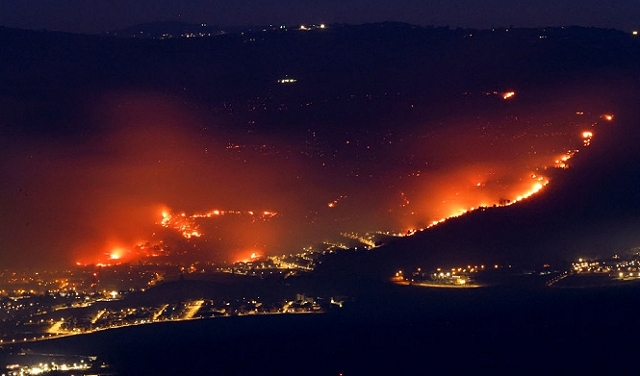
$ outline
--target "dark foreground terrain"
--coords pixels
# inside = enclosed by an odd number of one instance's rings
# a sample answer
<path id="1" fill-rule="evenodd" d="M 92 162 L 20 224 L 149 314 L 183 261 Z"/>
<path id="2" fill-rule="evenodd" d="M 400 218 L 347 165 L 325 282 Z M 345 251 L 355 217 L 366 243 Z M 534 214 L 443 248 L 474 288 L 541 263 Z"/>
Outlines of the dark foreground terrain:
<path id="1" fill-rule="evenodd" d="M 632 284 L 618 287 L 582 288 L 514 289 L 506 287 L 459 290 L 392 286 L 374 299 L 364 296 L 338 311 L 322 315 L 287 315 L 225 318 L 138 326 L 31 344 L 33 352 L 89 354 L 109 363 L 110 370 L 118 374 L 195 375 L 227 374 L 302 375 L 431 374 L 435 372 L 485 374 L 489 372 L 528 374 L 548 373 L 553 374 L 603 371 L 608 373 L 634 368 L 637 336 L 639 327 L 636 318 L 640 312 L 639 285 Z"/>

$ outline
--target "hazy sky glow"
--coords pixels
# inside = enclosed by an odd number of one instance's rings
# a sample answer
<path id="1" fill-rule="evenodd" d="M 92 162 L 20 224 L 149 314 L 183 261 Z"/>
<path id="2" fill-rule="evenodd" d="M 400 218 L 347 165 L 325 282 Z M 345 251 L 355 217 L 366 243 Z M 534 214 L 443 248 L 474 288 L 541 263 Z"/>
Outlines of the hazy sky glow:
<path id="1" fill-rule="evenodd" d="M 450 1 L 446 0 L 354 0 L 296 1 L 274 0 L 195 0 L 186 2 L 177 0 L 142 0 L 138 1 L 118 0 L 61 0 L 57 1 L 41 0 L 8 0 L 0 3 L 0 24 L 9 27 L 95 33 L 152 21 L 180 19 L 190 23 L 205 23 L 222 26 L 260 25 L 284 23 L 292 24 L 309 23 L 361 23 L 387 21 L 398 21 L 421 25 L 486 28 L 514 25 L 518 27 L 532 26 L 536 27 L 570 25 L 590 26 L 628 30 L 638 27 L 640 16 L 640 4 L 632 1 L 606 0 L 587 0 L 578 2 L 569 0 L 529 0 L 523 1 L 493 0 L 486 1 L 466 0 Z"/>

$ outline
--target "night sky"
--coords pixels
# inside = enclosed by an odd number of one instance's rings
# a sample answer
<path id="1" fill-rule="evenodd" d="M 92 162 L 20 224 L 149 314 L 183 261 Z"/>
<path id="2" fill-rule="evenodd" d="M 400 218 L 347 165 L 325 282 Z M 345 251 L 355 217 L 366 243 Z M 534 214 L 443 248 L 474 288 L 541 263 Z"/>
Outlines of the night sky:
<path id="1" fill-rule="evenodd" d="M 370 1 L 358 0 L 293 1 L 283 0 L 195 0 L 186 2 L 177 0 L 142 0 L 138 1 L 110 0 L 56 0 L 9 0 L 0 2 L 0 25 L 19 28 L 42 29 L 87 33 L 97 33 L 147 22 L 170 20 L 180 20 L 190 23 L 206 23 L 210 25 L 227 26 L 316 23 L 349 23 L 354 24 L 387 21 L 398 21 L 421 25 L 481 28 L 487 28 L 513 25 L 517 27 L 537 27 L 571 25 L 589 26 L 630 30 L 637 27 L 640 16 L 640 3 L 620 0 L 588 0 L 577 2 L 570 0 L 528 0 L 524 1 L 492 0 L 479 2 L 475 0 L 374 0 Z"/>

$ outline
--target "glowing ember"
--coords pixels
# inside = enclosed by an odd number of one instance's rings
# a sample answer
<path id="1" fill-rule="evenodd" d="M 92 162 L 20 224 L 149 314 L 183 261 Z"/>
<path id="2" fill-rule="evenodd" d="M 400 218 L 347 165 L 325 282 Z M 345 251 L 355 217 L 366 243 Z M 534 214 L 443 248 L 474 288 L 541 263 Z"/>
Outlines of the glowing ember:
<path id="1" fill-rule="evenodd" d="M 332 201 L 326 204 L 330 208 L 335 208 L 340 201 L 348 197 L 346 196 L 348 195 L 342 195 Z"/>

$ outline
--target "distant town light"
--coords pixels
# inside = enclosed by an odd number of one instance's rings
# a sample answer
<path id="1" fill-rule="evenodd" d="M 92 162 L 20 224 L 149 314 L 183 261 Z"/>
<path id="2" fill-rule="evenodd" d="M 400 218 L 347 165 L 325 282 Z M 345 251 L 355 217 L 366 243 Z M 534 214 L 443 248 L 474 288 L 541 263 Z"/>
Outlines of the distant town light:
<path id="1" fill-rule="evenodd" d="M 632 31 L 632 35 L 637 36 L 639 32 L 637 30 L 633 30 L 635 31 Z"/>

